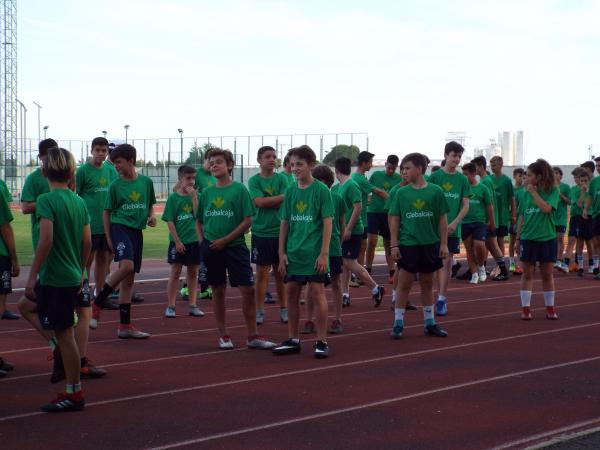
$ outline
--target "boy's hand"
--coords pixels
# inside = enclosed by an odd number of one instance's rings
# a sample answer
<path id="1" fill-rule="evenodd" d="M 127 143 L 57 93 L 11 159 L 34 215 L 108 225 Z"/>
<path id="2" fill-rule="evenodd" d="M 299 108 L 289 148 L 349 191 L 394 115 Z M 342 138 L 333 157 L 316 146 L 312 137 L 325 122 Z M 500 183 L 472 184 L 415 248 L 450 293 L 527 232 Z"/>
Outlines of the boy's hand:
<path id="1" fill-rule="evenodd" d="M 450 235 L 454 233 L 456 231 L 457 225 L 457 224 L 453 222 L 448 225 L 448 234 Z"/>
<path id="2" fill-rule="evenodd" d="M 176 243 L 175 241 L 176 250 L 177 252 L 182 254 L 185 253 L 185 246 L 181 241 L 177 241 Z"/>
<path id="3" fill-rule="evenodd" d="M 328 255 L 321 253 L 318 257 L 315 264 L 315 269 L 320 273 L 326 273 L 328 268 Z"/>
<path id="4" fill-rule="evenodd" d="M 448 257 L 449 255 L 449 250 L 447 244 L 441 244 L 439 254 L 440 258 L 444 259 Z"/>
<path id="5" fill-rule="evenodd" d="M 587 220 L 589 217 L 588 211 L 585 208 L 582 213 L 582 217 Z"/>
<path id="6" fill-rule="evenodd" d="M 210 249 L 214 251 L 219 251 L 223 250 L 226 246 L 226 244 L 225 240 L 221 238 L 222 239 L 217 239 L 213 241 L 212 242 L 210 245 Z"/>
<path id="7" fill-rule="evenodd" d="M 35 283 L 35 279 L 30 277 L 27 282 L 26 286 L 25 287 L 25 297 L 29 299 L 30 300 L 36 300 L 36 296 L 34 290 Z"/>
<path id="8" fill-rule="evenodd" d="M 115 253 L 114 251 L 113 244 L 111 238 L 107 236 L 106 239 L 107 249 L 108 247 L 109 252 L 113 254 Z"/>
<path id="9" fill-rule="evenodd" d="M 156 218 L 153 214 L 152 216 L 149 216 L 147 222 L 148 226 L 153 227 L 157 226 L 156 225 Z"/>
<path id="10" fill-rule="evenodd" d="M 185 188 L 185 193 L 190 196 L 193 197 L 194 197 L 198 194 L 197 193 L 196 189 L 194 189 L 193 185 L 191 185 Z"/>
<path id="11" fill-rule="evenodd" d="M 11 261 L 11 276 L 14 277 L 18 277 L 18 276 L 20 272 L 20 267 L 18 262 L 16 259 Z"/>
<path id="12" fill-rule="evenodd" d="M 342 236 L 342 241 L 346 241 L 350 239 L 351 237 L 351 230 L 347 229 L 349 228 L 347 226 Z"/>
<path id="13" fill-rule="evenodd" d="M 287 269 L 288 259 L 286 254 L 280 254 L 279 257 L 279 264 L 278 269 L 280 273 L 280 274 L 285 276 L 287 272 Z"/>
<path id="14" fill-rule="evenodd" d="M 397 261 L 402 258 L 399 247 L 395 246 L 396 247 L 391 248 L 391 256 L 393 260 Z"/>

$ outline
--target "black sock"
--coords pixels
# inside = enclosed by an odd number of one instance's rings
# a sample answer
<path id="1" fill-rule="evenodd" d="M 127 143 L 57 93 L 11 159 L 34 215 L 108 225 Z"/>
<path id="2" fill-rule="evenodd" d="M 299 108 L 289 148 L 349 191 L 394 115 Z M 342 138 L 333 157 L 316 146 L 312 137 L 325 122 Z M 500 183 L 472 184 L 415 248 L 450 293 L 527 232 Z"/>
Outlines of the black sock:
<path id="1" fill-rule="evenodd" d="M 94 302 L 97 306 L 100 306 L 108 297 L 114 290 L 111 286 L 106 283 L 105 283 L 102 289 L 98 295 L 97 296 Z"/>
<path id="2" fill-rule="evenodd" d="M 365 267 L 366 271 L 370 274 L 372 273 L 372 268 L 370 267 Z"/>
<path id="3" fill-rule="evenodd" d="M 203 282 L 201 283 L 200 284 L 200 292 L 204 292 L 204 291 L 208 290 L 209 286 L 208 283 Z"/>
<path id="4" fill-rule="evenodd" d="M 81 357 L 80 362 L 80 364 L 81 368 L 85 367 L 87 364 L 87 357 Z"/>
<path id="5" fill-rule="evenodd" d="M 566 257 L 564 259 L 564 263 L 567 265 L 569 265 L 570 261 L 570 258 Z"/>
<path id="6" fill-rule="evenodd" d="M 389 276 L 392 277 L 394 276 L 395 272 L 395 270 L 390 270 L 389 272 Z"/>
<path id="7" fill-rule="evenodd" d="M 594 263 L 594 260 L 593 259 L 589 259 L 588 262 L 589 266 L 592 267 L 593 267 Z"/>
<path id="8" fill-rule="evenodd" d="M 497 261 L 497 263 L 500 268 L 500 269 L 504 269 L 505 267 L 505 263 L 504 258 L 498 258 Z"/>
<path id="9" fill-rule="evenodd" d="M 131 322 L 130 314 L 131 308 L 131 304 L 127 303 L 128 304 L 120 304 L 119 307 L 120 319 L 120 323 L 123 325 L 129 325 Z"/>

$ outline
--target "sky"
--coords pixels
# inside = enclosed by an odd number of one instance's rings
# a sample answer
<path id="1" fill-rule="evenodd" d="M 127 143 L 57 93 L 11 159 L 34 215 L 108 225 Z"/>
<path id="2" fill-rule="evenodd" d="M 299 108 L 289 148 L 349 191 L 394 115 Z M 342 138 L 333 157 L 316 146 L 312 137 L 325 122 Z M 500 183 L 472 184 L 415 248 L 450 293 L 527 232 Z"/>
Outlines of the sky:
<path id="1" fill-rule="evenodd" d="M 305 133 L 368 132 L 370 149 L 380 159 L 391 153 L 423 152 L 433 157 L 442 153 L 447 131 L 466 131 L 469 146 L 485 145 L 502 130 L 524 130 L 526 163 L 542 156 L 554 164 L 578 163 L 587 159 L 589 144 L 600 155 L 600 29 L 596 23 L 600 13 L 600 1 L 509 0 L 397 1 L 310 0 L 296 1 L 244 0 L 130 0 L 124 1 L 18 0 L 18 96 L 28 107 L 28 137 L 37 138 L 37 110 L 32 101 L 42 104 L 41 125 L 49 125 L 48 135 L 60 139 L 90 139 L 107 129 L 109 137 L 124 138 L 123 125 L 130 124 L 129 138 L 178 137 L 177 129 L 182 127 L 185 136 L 247 135 Z"/>

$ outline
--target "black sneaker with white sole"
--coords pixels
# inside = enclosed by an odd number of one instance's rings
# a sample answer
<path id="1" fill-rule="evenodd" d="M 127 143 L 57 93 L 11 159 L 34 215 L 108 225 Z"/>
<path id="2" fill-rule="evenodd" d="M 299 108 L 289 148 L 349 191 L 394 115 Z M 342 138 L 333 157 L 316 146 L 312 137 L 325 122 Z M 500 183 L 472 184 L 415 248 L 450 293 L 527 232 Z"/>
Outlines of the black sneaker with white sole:
<path id="1" fill-rule="evenodd" d="M 448 333 L 441 328 L 438 324 L 435 324 L 431 325 L 427 325 L 425 328 L 424 333 L 426 336 L 443 337 L 447 337 Z"/>
<path id="2" fill-rule="evenodd" d="M 292 339 L 288 339 L 272 349 L 273 354 L 279 355 L 299 353 L 301 349 L 300 341 L 297 342 Z"/>
<path id="3" fill-rule="evenodd" d="M 374 307 L 378 307 L 380 306 L 383 299 L 385 293 L 385 289 L 381 286 L 377 286 L 377 293 L 372 295 L 374 303 Z"/>
<path id="4" fill-rule="evenodd" d="M 329 348 L 327 343 L 323 341 L 317 341 L 314 345 L 314 357 L 320 359 L 325 358 L 329 356 Z"/>
<path id="5" fill-rule="evenodd" d="M 343 308 L 348 307 L 351 305 L 351 299 L 349 295 L 345 294 L 343 294 L 342 301 L 342 306 Z"/>

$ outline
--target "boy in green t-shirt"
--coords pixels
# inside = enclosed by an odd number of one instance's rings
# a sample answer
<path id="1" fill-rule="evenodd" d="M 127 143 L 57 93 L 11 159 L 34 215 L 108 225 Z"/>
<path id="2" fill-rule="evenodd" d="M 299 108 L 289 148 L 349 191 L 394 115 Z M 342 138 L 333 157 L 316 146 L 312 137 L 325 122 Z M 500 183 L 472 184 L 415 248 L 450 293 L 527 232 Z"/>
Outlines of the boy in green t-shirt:
<path id="1" fill-rule="evenodd" d="M 284 198 L 284 193 L 288 186 L 288 181 L 285 176 L 274 171 L 277 157 L 275 149 L 269 146 L 259 148 L 257 155 L 257 160 L 260 166 L 260 172 L 248 179 L 248 189 L 255 208 L 255 212 L 252 222 L 252 243 L 251 260 L 256 266 L 255 298 L 256 304 L 256 322 L 261 325 L 264 321 L 264 315 L 263 300 L 267 293 L 269 272 L 273 269 L 277 293 L 280 305 L 280 320 L 284 323 L 288 323 L 287 299 L 282 275 L 278 272 L 279 258 L 279 210 Z"/>
<path id="2" fill-rule="evenodd" d="M 433 301 L 433 277 L 435 272 L 442 268 L 444 259 L 450 257 L 447 244 L 448 232 L 447 220 L 448 206 L 441 188 L 436 185 L 426 182 L 423 176 L 427 167 L 427 162 L 423 154 L 412 153 L 405 156 L 401 163 L 402 176 L 410 183 L 398 190 L 389 208 L 392 257 L 398 262 L 399 274 L 398 298 L 394 310 L 395 318 L 391 333 L 392 339 L 399 339 L 403 336 L 405 308 L 416 274 L 420 284 L 425 326 L 424 331 L 427 336 L 447 337 L 447 333 L 435 323 Z"/>
<path id="3" fill-rule="evenodd" d="M 213 309 L 219 333 L 219 349 L 232 349 L 234 345 L 227 331 L 225 299 L 227 276 L 232 287 L 239 287 L 242 298 L 242 310 L 248 333 L 246 344 L 248 348 L 265 349 L 273 348 L 275 344 L 258 335 L 257 331 L 253 273 L 250 261 L 250 254 L 245 243 L 244 235 L 250 228 L 254 211 L 249 192 L 244 185 L 231 179 L 231 175 L 234 165 L 233 154 L 228 150 L 214 149 L 210 152 L 209 161 L 211 173 L 217 180 L 216 185 L 205 188 L 200 197 L 197 217 L 201 242 L 201 256 L 206 266 L 206 279 L 213 292 Z"/>
<path id="4" fill-rule="evenodd" d="M 600 176 L 597 176 L 591 179 L 588 190 L 589 195 L 584 212 L 584 218 L 588 217 L 592 219 L 593 249 L 593 272 L 595 275 L 595 279 L 600 280 Z M 597 173 L 600 175 L 600 157 L 596 157 L 594 160 Z"/>
<path id="5" fill-rule="evenodd" d="M 186 275 L 189 292 L 189 315 L 195 317 L 201 317 L 205 314 L 197 307 L 198 269 L 200 258 L 200 249 L 195 217 L 198 209 L 198 195 L 194 187 L 196 169 L 188 165 L 183 165 L 178 168 L 178 181 L 175 186 L 175 191 L 169 195 L 161 219 L 166 222 L 169 230 L 169 245 L 167 253 L 167 260 L 171 267 L 169 279 L 167 285 L 167 297 L 168 303 L 165 313 L 165 317 L 170 318 L 176 317 L 175 303 L 177 288 L 183 265 L 187 267 Z"/>
<path id="6" fill-rule="evenodd" d="M 299 353 L 301 349 L 299 337 L 299 299 L 303 284 L 308 284 L 308 295 L 312 300 L 316 309 L 315 317 L 317 337 L 314 354 L 315 358 L 324 358 L 328 356 L 329 348 L 326 341 L 328 308 L 324 290 L 329 281 L 329 253 L 334 211 L 331 195 L 327 186 L 313 178 L 312 171 L 316 163 L 316 155 L 310 147 L 303 145 L 289 151 L 291 167 L 297 182 L 288 188 L 280 212 L 281 219 L 279 241 L 279 270 L 285 277 L 288 300 L 289 318 L 288 326 L 289 338 L 273 349 L 273 354 L 284 354 Z"/>
<path id="7" fill-rule="evenodd" d="M 511 224 L 509 231 L 509 272 L 517 274 L 522 274 L 522 269 L 515 261 L 515 246 L 516 228 L 514 224 Z M 513 188 L 516 210 L 518 211 L 519 202 L 524 190 L 524 186 L 523 181 L 525 172 L 523 168 L 518 167 L 513 170 L 513 176 L 514 184 Z"/>
<path id="8" fill-rule="evenodd" d="M 0 273 L 1 277 L 0 288 L 0 317 L 3 319 L 18 319 L 19 316 L 7 310 L 6 305 L 6 299 L 8 294 L 12 292 L 12 287 L 11 278 L 19 275 L 20 269 L 17 257 L 15 243 L 14 233 L 11 224 L 13 217 L 5 197 L 0 195 Z"/>
<path id="9" fill-rule="evenodd" d="M 291 170 L 289 152 L 284 158 L 283 162 L 283 166 L 284 170 L 280 173 L 285 176 L 286 180 L 287 180 L 288 186 L 295 183 L 295 179 L 293 174 Z"/>
<path id="10" fill-rule="evenodd" d="M 516 206 L 512 182 L 510 178 L 502 173 L 503 164 L 503 160 L 501 156 L 495 156 L 490 159 L 490 165 L 492 172 L 490 176 L 496 195 L 497 215 L 498 217 L 496 235 L 498 246 L 503 257 L 505 254 L 505 238 L 509 233 L 509 226 L 516 224 Z"/>
<path id="11" fill-rule="evenodd" d="M 592 274 L 596 273 L 598 264 L 598 250 L 600 250 L 595 244 L 594 239 L 593 221 L 594 213 L 594 207 L 591 201 L 591 186 L 595 179 L 594 174 L 596 166 L 594 161 L 586 161 L 579 166 L 587 172 L 589 182 L 588 180 L 587 189 L 586 202 L 583 209 L 582 216 L 586 226 L 589 226 L 589 232 L 591 236 L 590 241 L 593 245 L 589 247 L 586 241 L 586 244 L 588 259 L 588 274 Z"/>
<path id="12" fill-rule="evenodd" d="M 55 342 L 59 347 L 67 383 L 65 392 L 49 403 L 41 407 L 42 411 L 49 412 L 78 411 L 83 409 L 85 404 L 80 382 L 81 372 L 80 351 L 73 332 L 74 320 L 74 310 L 89 309 L 89 296 L 86 300 L 81 294 L 85 266 L 91 250 L 91 235 L 88 212 L 84 201 L 69 188 L 75 169 L 74 157 L 67 150 L 59 148 L 49 148 L 44 161 L 43 174 L 49 182 L 50 192 L 39 196 L 36 200 L 36 212 L 40 226 L 40 233 L 34 258 L 25 289 L 25 298 L 36 305 L 37 319 L 31 323 L 51 342 L 55 336 Z M 88 332 L 88 324 L 84 323 L 84 327 Z"/>
<path id="13" fill-rule="evenodd" d="M 589 254 L 592 247 L 592 239 L 591 220 L 583 218 L 582 214 L 588 197 L 589 179 L 588 171 L 581 167 L 577 167 L 572 172 L 575 184 L 570 191 L 570 202 L 569 237 L 565 261 L 568 265 L 567 259 L 573 254 L 575 248 L 575 259 L 569 267 L 569 272 L 577 272 L 578 276 L 584 276 L 584 261 L 583 252 L 584 244 L 587 246 Z M 593 260 L 590 266 L 593 267 Z"/>
<path id="14" fill-rule="evenodd" d="M 119 303 L 120 323 L 117 334 L 120 339 L 144 339 L 150 337 L 150 334 L 140 331 L 131 324 L 131 300 L 135 276 L 141 269 L 143 246 L 143 230 L 148 226 L 155 227 L 156 223 L 153 206 L 156 202 L 152 179 L 137 173 L 135 168 L 136 150 L 131 144 L 120 144 L 111 153 L 111 159 L 120 177 L 110 185 L 103 213 L 103 222 L 108 248 L 114 255 L 114 261 L 119 263 L 118 269 L 110 274 L 93 304 L 93 322 L 91 326 L 95 328 L 100 317 L 100 306 L 119 285 Z"/>
<path id="15" fill-rule="evenodd" d="M 557 258 L 555 264 L 555 268 L 562 272 L 567 273 L 569 270 L 568 266 L 570 262 L 563 260 L 566 259 L 564 253 L 565 248 L 564 243 L 564 237 L 567 229 L 568 213 L 568 208 L 571 202 L 570 197 L 570 186 L 562 182 L 563 172 L 561 168 L 555 165 L 553 168 L 556 184 L 559 190 L 559 201 L 558 206 L 555 212 L 555 222 L 557 237 Z"/>

